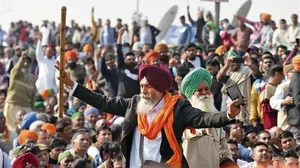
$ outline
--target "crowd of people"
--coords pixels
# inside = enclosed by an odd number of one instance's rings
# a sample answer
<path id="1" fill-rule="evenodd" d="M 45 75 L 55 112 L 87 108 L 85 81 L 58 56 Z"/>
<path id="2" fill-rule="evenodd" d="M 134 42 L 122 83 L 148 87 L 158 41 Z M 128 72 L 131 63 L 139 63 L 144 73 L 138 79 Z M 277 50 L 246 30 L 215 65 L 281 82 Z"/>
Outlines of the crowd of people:
<path id="1" fill-rule="evenodd" d="M 94 20 L 94 8 L 91 13 L 92 25 L 80 27 L 74 20 L 66 31 L 66 41 L 64 58 L 65 68 L 63 75 L 59 77 L 60 55 L 60 26 L 45 20 L 42 26 L 34 26 L 26 21 L 13 22 L 8 32 L 0 29 L 0 166 L 7 168 L 21 168 L 25 167 L 40 168 L 133 168 L 142 167 L 239 168 L 299 168 L 300 142 L 300 57 L 299 49 L 300 27 L 297 14 L 292 14 L 290 24 L 284 19 L 279 20 L 279 29 L 269 13 L 260 13 L 260 21 L 252 21 L 237 15 L 239 22 L 237 27 L 232 26 L 227 19 L 223 19 L 218 28 L 214 23 L 212 14 L 199 11 L 196 21 L 192 19 L 188 6 L 187 15 L 191 25 L 186 22 L 185 16 L 180 16 L 181 25 L 178 32 L 178 44 L 166 44 L 156 41 L 156 37 L 161 31 L 149 24 L 147 18 L 142 18 L 141 23 L 133 22 L 131 29 L 118 18 L 116 27 L 111 27 L 109 19 L 102 27 L 102 19 Z M 227 88 L 236 84 L 244 98 L 242 107 L 235 104 L 241 100 L 231 100 L 227 92 Z M 58 103 L 59 81 L 64 84 L 64 104 Z M 64 109 L 63 119 L 58 117 L 58 110 L 61 105 Z"/>

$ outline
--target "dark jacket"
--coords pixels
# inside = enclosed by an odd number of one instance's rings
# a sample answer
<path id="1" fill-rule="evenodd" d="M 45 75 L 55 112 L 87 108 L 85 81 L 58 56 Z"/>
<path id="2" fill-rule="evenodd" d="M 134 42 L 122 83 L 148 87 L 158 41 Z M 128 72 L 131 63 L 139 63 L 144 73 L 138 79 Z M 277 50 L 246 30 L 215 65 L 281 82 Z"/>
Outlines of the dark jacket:
<path id="1" fill-rule="evenodd" d="M 126 168 L 129 168 L 130 158 L 130 153 L 133 141 L 133 135 L 134 131 L 137 126 L 137 118 L 136 107 L 140 99 L 138 95 L 127 99 L 118 97 L 114 98 L 111 98 L 95 93 L 80 85 L 79 84 L 72 95 L 82 100 L 100 110 L 116 115 L 120 116 L 124 116 L 125 120 L 124 119 L 123 129 L 124 133 L 123 138 L 121 142 L 121 146 L 122 152 L 126 160 Z M 190 103 L 186 100 L 178 100 L 174 108 L 174 120 L 173 127 L 176 139 L 182 150 L 181 142 L 182 144 L 182 134 L 186 127 L 200 128 L 204 128 L 213 127 L 218 128 L 226 125 L 230 123 L 225 112 L 215 113 L 208 113 L 192 107 Z M 161 158 L 161 162 L 164 163 L 174 154 L 165 135 L 164 130 L 162 130 L 162 143 L 160 149 Z M 187 168 L 188 166 L 186 160 L 182 154 L 182 167 Z"/>
<path id="2" fill-rule="evenodd" d="M 156 43 L 156 37 L 160 32 L 160 30 L 155 27 L 151 25 L 147 25 L 150 27 L 152 39 L 152 45 L 151 43 L 152 47 L 151 45 L 152 49 L 155 45 Z M 140 31 L 140 28 L 139 29 Z"/>
<path id="3" fill-rule="evenodd" d="M 300 126 L 300 71 L 296 71 L 292 78 L 291 79 L 292 82 L 290 82 L 289 89 L 290 94 L 294 99 L 294 103 L 293 105 L 289 105 L 288 108 L 287 119 L 288 117 L 288 124 L 292 126 Z"/>
<path id="4" fill-rule="evenodd" d="M 203 17 L 202 18 L 198 18 L 195 22 L 190 15 L 190 13 L 188 10 L 188 18 L 191 24 L 196 27 L 195 40 L 196 38 L 197 42 L 202 42 L 202 31 L 206 23 Z"/>
<path id="5" fill-rule="evenodd" d="M 118 92 L 117 96 L 118 96 L 126 98 L 130 98 L 136 94 L 139 94 L 140 92 L 140 87 L 138 79 L 138 68 L 140 67 L 132 68 L 128 68 L 125 63 L 124 60 L 124 56 L 122 50 L 122 46 L 121 44 L 117 44 L 117 48 L 118 64 Z"/>

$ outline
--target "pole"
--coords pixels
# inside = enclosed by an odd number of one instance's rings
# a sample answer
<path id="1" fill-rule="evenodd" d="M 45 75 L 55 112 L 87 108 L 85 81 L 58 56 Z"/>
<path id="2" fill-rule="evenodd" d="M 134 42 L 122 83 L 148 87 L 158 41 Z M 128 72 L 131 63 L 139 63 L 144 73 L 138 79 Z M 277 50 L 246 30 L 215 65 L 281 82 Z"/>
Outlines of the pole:
<path id="1" fill-rule="evenodd" d="M 137 15 L 139 12 L 139 0 L 137 0 L 136 6 L 137 4 L 136 9 Z"/>
<path id="2" fill-rule="evenodd" d="M 64 70 L 64 58 L 65 52 L 66 34 L 66 10 L 67 10 L 65 6 L 64 5 L 61 9 L 61 19 L 60 36 L 60 61 L 59 74 L 62 79 L 63 76 L 65 71 Z M 59 118 L 63 118 L 64 108 L 63 103 L 64 105 L 64 95 L 63 97 L 64 89 L 64 85 L 60 80 L 59 85 Z"/>
<path id="3" fill-rule="evenodd" d="M 218 0 L 216 1 L 215 2 L 215 24 L 218 28 L 219 27 L 220 19 L 220 1 Z"/>

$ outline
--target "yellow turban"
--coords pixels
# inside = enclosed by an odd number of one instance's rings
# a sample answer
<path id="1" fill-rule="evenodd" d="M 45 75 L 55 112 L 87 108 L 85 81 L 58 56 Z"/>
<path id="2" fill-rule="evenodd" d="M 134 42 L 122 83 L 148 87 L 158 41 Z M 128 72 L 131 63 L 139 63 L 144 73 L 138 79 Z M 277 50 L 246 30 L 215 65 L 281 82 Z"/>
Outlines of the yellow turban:
<path id="1" fill-rule="evenodd" d="M 224 52 L 227 52 L 227 50 L 226 46 L 222 45 L 218 47 L 215 51 L 216 54 L 221 55 L 223 51 Z"/>
<path id="2" fill-rule="evenodd" d="M 154 51 L 157 52 L 168 52 L 169 50 L 167 45 L 162 43 L 158 44 L 156 44 L 154 48 Z"/>
<path id="3" fill-rule="evenodd" d="M 298 55 L 297 55 L 293 58 L 292 63 L 294 67 L 295 70 L 300 71 L 300 54 Z"/>

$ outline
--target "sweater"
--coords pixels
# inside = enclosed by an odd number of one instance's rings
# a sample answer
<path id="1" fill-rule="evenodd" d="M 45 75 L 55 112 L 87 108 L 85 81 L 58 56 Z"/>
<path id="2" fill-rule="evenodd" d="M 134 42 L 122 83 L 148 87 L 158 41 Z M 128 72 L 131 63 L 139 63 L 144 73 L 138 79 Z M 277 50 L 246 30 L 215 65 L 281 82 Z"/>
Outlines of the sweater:
<path id="1" fill-rule="evenodd" d="M 118 75 L 119 79 L 118 84 L 118 93 L 117 95 L 122 97 L 125 98 L 130 98 L 136 94 L 139 94 L 140 92 L 140 87 L 138 79 L 138 68 L 127 68 L 124 62 L 124 58 L 122 50 L 122 45 L 120 44 L 117 45 L 118 64 Z"/>
<path id="2" fill-rule="evenodd" d="M 24 61 L 23 57 L 20 57 L 19 61 L 17 63 L 11 71 L 10 78 L 9 86 L 7 94 L 6 102 L 24 107 L 30 107 L 34 110 L 35 96 L 36 90 L 35 83 L 37 79 L 34 75 L 27 70 L 28 71 L 23 71 Z"/>
<path id="3" fill-rule="evenodd" d="M 113 97 L 117 96 L 118 90 L 118 72 L 117 68 L 112 69 L 108 69 L 106 64 L 105 62 L 105 58 L 103 55 L 101 62 L 101 72 L 104 78 L 106 79 L 109 93 L 109 97 Z"/>

